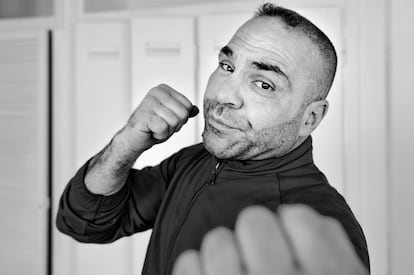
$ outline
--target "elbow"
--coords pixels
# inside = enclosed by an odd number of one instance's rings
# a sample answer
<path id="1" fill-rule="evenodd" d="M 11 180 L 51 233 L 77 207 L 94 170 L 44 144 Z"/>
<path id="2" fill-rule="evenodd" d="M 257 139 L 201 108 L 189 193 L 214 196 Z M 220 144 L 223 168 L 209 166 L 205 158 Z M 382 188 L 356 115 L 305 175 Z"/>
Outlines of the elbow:
<path id="1" fill-rule="evenodd" d="M 75 240 L 81 243 L 89 243 L 102 244 L 111 243 L 120 237 L 116 237 L 115 231 L 108 228 L 102 228 L 102 227 L 87 223 L 86 221 L 82 221 L 82 222 L 71 219 L 65 219 L 65 217 L 59 213 L 58 213 L 55 224 L 58 230 L 62 233 L 73 238 Z"/>

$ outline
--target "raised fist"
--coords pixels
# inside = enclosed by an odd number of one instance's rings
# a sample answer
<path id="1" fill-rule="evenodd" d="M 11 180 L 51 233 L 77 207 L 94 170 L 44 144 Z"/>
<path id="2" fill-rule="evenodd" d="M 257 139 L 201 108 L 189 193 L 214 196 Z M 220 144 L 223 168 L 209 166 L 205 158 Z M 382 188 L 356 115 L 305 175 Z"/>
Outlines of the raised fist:
<path id="1" fill-rule="evenodd" d="M 173 275 L 309 275 L 368 275 L 367 271 L 355 252 L 341 225 L 335 220 L 320 215 L 308 207 L 301 205 L 281 207 L 278 217 L 265 208 L 255 206 L 245 209 L 238 218 L 234 232 L 224 228 L 218 228 L 208 233 L 203 240 L 200 252 L 196 251 L 187 251 L 180 255 L 174 266 Z"/>
<path id="2" fill-rule="evenodd" d="M 193 105 L 186 97 L 167 85 L 162 84 L 151 89 L 130 117 L 125 128 L 131 136 L 128 144 L 132 150 L 145 150 L 154 145 L 165 141 L 175 132 L 179 131 L 183 125 L 187 122 L 188 118 L 196 116 L 199 112 L 197 107 Z"/>

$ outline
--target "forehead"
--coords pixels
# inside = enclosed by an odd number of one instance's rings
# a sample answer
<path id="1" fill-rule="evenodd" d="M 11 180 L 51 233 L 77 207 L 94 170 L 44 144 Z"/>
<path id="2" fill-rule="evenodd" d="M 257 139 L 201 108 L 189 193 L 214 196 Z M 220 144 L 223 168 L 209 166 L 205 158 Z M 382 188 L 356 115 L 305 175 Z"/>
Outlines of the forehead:
<path id="1" fill-rule="evenodd" d="M 234 51 L 235 56 L 239 55 L 252 60 L 275 62 L 288 73 L 300 68 L 313 67 L 312 64 L 319 63 L 318 56 L 319 56 L 315 45 L 302 33 L 288 28 L 280 19 L 271 17 L 259 17 L 250 20 L 240 27 L 228 44 L 230 48 Z"/>

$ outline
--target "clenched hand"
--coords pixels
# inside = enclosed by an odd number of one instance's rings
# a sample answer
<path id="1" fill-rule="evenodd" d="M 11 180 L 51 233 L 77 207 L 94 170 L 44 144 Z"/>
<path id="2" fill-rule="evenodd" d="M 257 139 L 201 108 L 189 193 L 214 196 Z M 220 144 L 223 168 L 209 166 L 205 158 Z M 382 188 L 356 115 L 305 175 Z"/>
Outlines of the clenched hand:
<path id="1" fill-rule="evenodd" d="M 194 251 L 188 251 L 179 256 L 174 267 L 173 275 L 334 275 L 368 275 L 367 271 L 358 257 L 339 223 L 331 218 L 323 217 L 308 207 L 299 205 L 285 206 L 280 209 L 278 217 L 265 208 L 256 206 L 245 209 L 238 218 L 234 232 L 224 228 L 218 228 L 208 233 L 204 238 L 200 252 Z"/>
<path id="2" fill-rule="evenodd" d="M 196 116 L 199 112 L 197 107 L 193 105 L 186 97 L 167 85 L 163 84 L 151 89 L 130 117 L 125 125 L 112 139 L 110 143 L 89 162 L 88 169 L 85 178 L 85 184 L 89 191 L 95 194 L 106 195 L 114 194 L 119 191 L 125 183 L 130 169 L 140 154 L 154 145 L 165 141 L 175 132 L 179 131 L 182 126 L 187 122 L 188 118 Z"/>
<path id="3" fill-rule="evenodd" d="M 131 149 L 136 150 L 145 150 L 154 145 L 165 141 L 175 132 L 179 131 L 183 125 L 187 122 L 188 118 L 196 116 L 199 112 L 197 107 L 193 105 L 186 97 L 167 85 L 162 84 L 151 89 L 130 117 L 126 126 L 126 129 L 133 132 L 134 138 L 130 140 Z"/>

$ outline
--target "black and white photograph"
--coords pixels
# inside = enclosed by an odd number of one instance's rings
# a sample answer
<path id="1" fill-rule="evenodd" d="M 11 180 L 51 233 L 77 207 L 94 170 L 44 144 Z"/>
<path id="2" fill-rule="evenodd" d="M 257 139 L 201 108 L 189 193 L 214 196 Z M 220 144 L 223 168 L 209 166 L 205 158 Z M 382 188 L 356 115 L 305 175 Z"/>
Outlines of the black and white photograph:
<path id="1" fill-rule="evenodd" d="M 0 0 L 0 275 L 368 275 L 407 275 L 414 271 L 414 207 L 410 205 L 414 194 L 414 154 L 413 91 L 414 33 L 412 21 L 414 2 L 407 0 Z"/>

